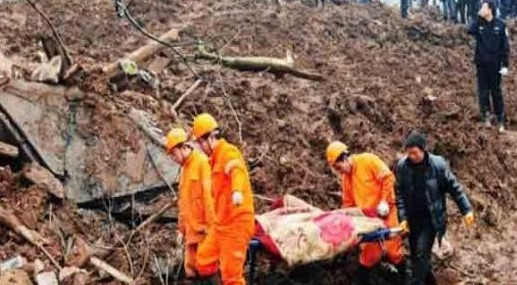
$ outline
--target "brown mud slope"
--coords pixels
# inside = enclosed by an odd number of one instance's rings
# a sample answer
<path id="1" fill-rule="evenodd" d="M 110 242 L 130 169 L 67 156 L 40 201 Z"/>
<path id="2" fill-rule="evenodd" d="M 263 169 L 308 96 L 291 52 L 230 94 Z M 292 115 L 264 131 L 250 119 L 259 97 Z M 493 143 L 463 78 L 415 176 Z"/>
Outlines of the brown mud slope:
<path id="1" fill-rule="evenodd" d="M 105 79 L 94 71 L 95 67 L 109 62 L 146 42 L 127 22 L 116 17 L 113 4 L 108 1 L 40 1 L 64 37 L 75 59 L 84 64 L 89 73 L 82 87 L 101 93 L 95 102 L 99 109 L 119 110 L 114 115 L 120 115 L 131 106 L 147 110 L 165 131 L 175 124 L 187 124 L 195 114 L 207 110 L 219 119 L 227 136 L 242 147 L 252 166 L 252 175 L 255 192 L 269 196 L 291 193 L 324 208 L 339 207 L 339 199 L 327 193 L 338 190 L 338 181 L 332 176 L 325 163 L 324 150 L 330 140 L 339 139 L 348 143 L 354 152 L 373 151 L 392 163 L 400 151 L 404 134 L 414 127 L 420 127 L 429 133 L 431 150 L 446 157 L 465 186 L 476 210 L 478 227 L 471 232 L 466 231 L 456 208 L 452 204 L 449 237 L 456 250 L 455 256 L 445 264 L 438 265 L 444 284 L 517 284 L 515 214 L 517 175 L 517 105 L 515 94 L 517 84 L 514 73 L 504 79 L 509 131 L 501 135 L 478 124 L 471 39 L 466 35 L 466 28 L 433 22 L 430 16 L 416 14 L 412 21 L 400 21 L 398 12 L 378 4 L 331 6 L 316 10 L 293 2 L 282 8 L 252 1 L 176 1 L 134 1 L 130 8 L 149 31 L 159 34 L 174 26 L 181 29 L 182 41 L 200 39 L 223 55 L 248 55 L 284 57 L 288 50 L 294 53 L 296 65 L 326 75 L 326 82 L 312 82 L 288 76 L 276 77 L 264 71 L 259 73 L 238 72 L 200 61 L 191 64 L 208 82 L 189 96 L 179 110 L 179 119 L 176 123 L 169 107 L 195 79 L 177 58 L 161 75 L 160 90 L 131 86 L 147 96 L 129 92 L 121 94 L 109 92 Z M 33 59 L 38 47 L 36 37 L 39 33 L 48 33 L 48 29 L 29 7 L 22 5 L 1 5 L 0 10 L 0 49 L 8 55 Z M 180 52 L 189 55 L 196 53 L 194 47 L 181 47 Z M 515 70 L 516 54 L 512 53 L 510 70 Z M 517 34 L 517 25 L 510 23 L 510 34 Z M 111 128 L 104 125 L 101 133 L 91 135 L 105 135 Z M 325 284 L 341 284 L 330 276 Z M 166 49 L 161 55 L 173 56 Z"/>

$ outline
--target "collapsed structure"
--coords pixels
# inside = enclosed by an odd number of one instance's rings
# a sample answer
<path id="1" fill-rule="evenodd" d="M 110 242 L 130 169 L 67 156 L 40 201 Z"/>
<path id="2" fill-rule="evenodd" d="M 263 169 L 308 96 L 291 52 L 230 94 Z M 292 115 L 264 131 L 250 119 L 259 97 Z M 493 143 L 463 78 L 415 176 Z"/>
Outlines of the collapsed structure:
<path id="1" fill-rule="evenodd" d="M 318 10 L 292 2 L 281 4 L 222 1 L 191 1 L 187 3 L 138 2 L 129 7 L 146 29 L 182 45 L 177 47 L 199 74 L 197 78 L 171 50 L 146 39 L 124 20 L 117 17 L 112 3 L 84 1 L 54 1 L 46 6 L 39 4 L 61 34 L 77 67 L 69 66 L 70 76 L 57 71 L 59 84 L 31 82 L 31 73 L 42 65 L 34 57 L 46 50 L 40 46 L 41 33 L 51 37 L 49 28 L 32 8 L 22 3 L 0 4 L 0 50 L 4 56 L 1 61 L 0 96 L 3 150 L 0 189 L 1 207 L 8 210 L 6 215 L 44 238 L 34 245 L 21 238 L 13 231 L 0 235 L 0 261 L 21 256 L 29 268 L 41 260 L 44 270 L 23 269 L 24 272 L 57 272 L 55 264 L 39 249 L 40 244 L 61 267 L 87 268 L 88 272 L 76 271 L 65 282 L 76 284 L 83 279 L 105 284 L 130 279 L 157 282 L 178 263 L 172 224 L 148 223 L 138 229 L 138 224 L 158 212 L 162 222 L 174 222 L 172 186 L 179 171 L 168 159 L 160 146 L 160 136 L 173 125 L 187 125 L 194 114 L 208 110 L 229 127 L 228 136 L 243 147 L 249 160 L 255 192 L 270 197 L 292 193 L 324 209 L 337 208 L 340 199 L 329 198 L 329 192 L 339 188 L 329 174 L 323 158 L 325 145 L 332 139 L 346 140 L 354 149 L 375 151 L 387 160 L 395 158 L 405 132 L 417 125 L 430 134 L 434 151 L 447 157 L 467 188 L 483 225 L 473 236 L 474 246 L 462 244 L 462 237 L 453 233 L 449 238 L 458 250 L 449 262 L 455 266 L 442 268 L 441 278 L 452 283 L 459 280 L 508 284 L 514 270 L 512 229 L 517 167 L 515 163 L 517 136 L 511 131 L 516 121 L 515 103 L 508 91 L 509 133 L 498 136 L 477 126 L 469 39 L 463 27 L 439 23 L 433 11 L 424 11 L 409 22 L 398 20 L 398 12 L 378 4 L 329 6 Z M 282 58 L 282 66 L 295 72 L 243 71 L 230 69 L 236 58 Z M 114 267 L 126 276 L 98 273 L 98 262 L 92 256 Z M 128 58 L 137 63 L 136 72 L 131 64 L 120 72 L 119 61 Z M 331 274 L 327 282 L 346 282 L 347 274 Z M 296 77 L 297 70 L 318 81 Z M 517 84 L 510 77 L 506 85 L 509 91 Z M 517 32 L 514 25 L 510 23 L 510 34 Z M 454 219 L 451 233 L 460 224 Z M 258 208 L 263 209 L 265 204 L 257 199 Z M 50 62 L 56 53 L 47 51 Z M 199 39 L 205 49 L 199 49 Z"/>

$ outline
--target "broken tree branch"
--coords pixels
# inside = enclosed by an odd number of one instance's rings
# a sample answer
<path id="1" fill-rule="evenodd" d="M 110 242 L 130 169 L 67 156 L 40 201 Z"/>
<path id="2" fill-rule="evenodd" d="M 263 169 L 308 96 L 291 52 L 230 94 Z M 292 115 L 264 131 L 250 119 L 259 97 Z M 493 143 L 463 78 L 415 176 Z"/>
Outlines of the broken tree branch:
<path id="1" fill-rule="evenodd" d="M 129 244 L 133 236 L 141 231 L 150 224 L 156 221 L 157 220 L 167 211 L 173 206 L 173 203 L 168 203 L 164 206 L 157 212 L 152 215 L 138 226 L 134 231 L 132 231 L 128 239 Z"/>
<path id="2" fill-rule="evenodd" d="M 115 62 L 109 64 L 103 68 L 103 72 L 109 77 L 116 73 L 119 68 L 119 62 L 123 60 L 127 60 L 135 62 L 138 65 L 142 64 L 142 63 L 154 54 L 166 47 L 162 44 L 155 41 L 150 41 L 144 46 L 139 48 L 131 53 L 127 55 L 122 59 L 119 59 Z M 179 38 L 179 33 L 177 29 L 171 29 L 160 37 L 159 39 L 164 42 L 177 41 Z"/>
<path id="3" fill-rule="evenodd" d="M 118 280 L 122 282 L 127 284 L 131 284 L 134 282 L 132 278 L 114 268 L 110 265 L 104 261 L 97 257 L 92 255 L 94 254 L 91 247 L 80 237 L 75 237 L 75 241 L 74 250 L 71 250 L 72 254 L 69 256 L 65 257 L 67 266 L 71 266 L 82 267 L 88 263 L 106 272 L 113 277 Z M 118 243 L 123 244 L 122 238 L 118 239 Z M 106 256 L 111 253 L 111 250 L 103 254 Z"/>
<path id="4" fill-rule="evenodd" d="M 129 264 L 130 270 L 130 275 L 133 276 L 134 276 L 134 268 L 132 259 L 128 249 L 128 245 L 130 241 L 129 240 L 127 244 L 123 242 L 123 241 L 116 233 L 115 235 L 117 239 L 118 239 L 120 244 L 122 244 L 124 251 L 126 255 L 126 258 Z"/>
<path id="5" fill-rule="evenodd" d="M 55 27 L 45 13 L 40 9 L 37 6 L 32 0 L 25 0 L 28 4 L 34 8 L 42 17 L 49 26 L 53 34 L 61 48 L 64 55 L 65 55 L 66 59 L 70 64 L 70 65 L 74 63 L 60 35 Z"/>
<path id="6" fill-rule="evenodd" d="M 239 142 L 241 145 L 243 141 L 242 132 L 242 124 L 236 112 L 230 97 L 227 92 L 222 77 L 220 70 L 219 70 L 218 76 L 219 74 L 219 81 L 220 81 L 224 96 L 226 97 L 228 104 L 232 113 L 233 114 L 238 126 L 239 138 Z"/>
<path id="7" fill-rule="evenodd" d="M 149 247 L 145 248 L 147 249 L 144 256 L 144 261 L 141 269 L 140 272 L 137 277 L 136 280 L 139 280 L 143 275 L 147 266 L 147 264 L 149 257 L 150 251 Z"/>
<path id="8" fill-rule="evenodd" d="M 131 284 L 135 281 L 132 278 L 121 272 L 116 269 L 107 263 L 96 257 L 91 257 L 90 260 L 90 264 L 106 272 L 117 280 L 126 284 Z"/>
<path id="9" fill-rule="evenodd" d="M 41 251 L 51 262 L 55 267 L 61 270 L 62 268 L 56 260 L 52 256 L 44 247 L 43 244 L 46 243 L 45 239 L 39 235 L 39 233 L 33 231 L 28 228 L 22 224 L 16 216 L 9 211 L 0 206 L 0 223 L 11 230 L 24 238 Z"/>
<path id="10" fill-rule="evenodd" d="M 15 158 L 19 155 L 19 151 L 17 147 L 14 146 L 0 141 L 0 154 L 13 158 Z"/>
<path id="11" fill-rule="evenodd" d="M 188 96 L 198 87 L 203 83 L 203 80 L 201 79 L 197 79 L 194 84 L 185 91 L 178 99 L 174 104 L 172 107 L 172 108 L 176 113 L 177 108 L 180 106 L 184 99 Z"/>
<path id="12" fill-rule="evenodd" d="M 288 53 L 285 59 L 266 57 L 235 57 L 223 56 L 213 53 L 207 52 L 204 46 L 200 45 L 198 47 L 198 58 L 209 60 L 221 64 L 226 67 L 244 71 L 264 71 L 277 74 L 290 74 L 297 77 L 310 80 L 319 81 L 327 80 L 322 75 L 300 70 L 294 68 L 294 61 L 291 55 Z"/>

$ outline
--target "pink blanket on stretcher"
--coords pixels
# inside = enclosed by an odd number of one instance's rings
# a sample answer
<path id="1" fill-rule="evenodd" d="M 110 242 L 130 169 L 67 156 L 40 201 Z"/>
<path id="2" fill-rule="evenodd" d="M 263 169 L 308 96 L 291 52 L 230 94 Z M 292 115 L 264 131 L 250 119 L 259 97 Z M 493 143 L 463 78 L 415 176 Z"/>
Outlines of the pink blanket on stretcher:
<path id="1" fill-rule="evenodd" d="M 330 211 L 324 211 L 290 195 L 285 195 L 283 199 L 283 206 L 272 211 L 257 216 L 256 219 L 265 234 L 269 237 L 283 260 L 290 266 L 330 259 L 357 246 L 360 240 L 359 235 L 376 231 L 385 227 L 382 220 L 365 216 L 360 209 L 342 209 Z"/>

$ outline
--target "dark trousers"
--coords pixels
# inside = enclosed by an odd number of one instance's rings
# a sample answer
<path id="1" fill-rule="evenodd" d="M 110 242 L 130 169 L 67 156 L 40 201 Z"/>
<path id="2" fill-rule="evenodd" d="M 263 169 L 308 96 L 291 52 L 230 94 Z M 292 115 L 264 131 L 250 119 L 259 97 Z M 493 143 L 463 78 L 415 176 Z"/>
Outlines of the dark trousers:
<path id="1" fill-rule="evenodd" d="M 444 0 L 442 1 L 443 7 L 443 19 L 449 21 L 456 22 L 458 21 L 456 13 L 456 4 L 454 0 Z"/>
<path id="2" fill-rule="evenodd" d="M 402 18 L 405 19 L 408 17 L 408 14 L 410 2 L 411 1 L 413 0 L 401 0 L 401 6 L 400 4 L 401 14 Z"/>
<path id="3" fill-rule="evenodd" d="M 501 66 L 500 64 L 489 63 L 487 64 L 478 64 L 477 67 L 478 93 L 478 98 L 480 109 L 481 117 L 484 121 L 490 113 L 491 109 L 491 105 L 490 98 L 492 101 L 494 112 L 499 123 L 504 123 L 505 118 L 503 94 L 501 88 L 501 74 L 499 73 Z"/>
<path id="4" fill-rule="evenodd" d="M 467 0 L 458 0 L 456 6 L 456 10 L 459 14 L 459 19 L 460 23 L 465 24 L 467 21 Z"/>
<path id="5" fill-rule="evenodd" d="M 467 10 L 467 14 L 469 23 L 473 23 L 477 20 L 480 7 L 480 1 L 478 0 L 466 0 Z"/>
<path id="6" fill-rule="evenodd" d="M 436 232 L 429 219 L 416 219 L 416 223 L 410 223 L 410 233 L 409 237 L 412 268 L 412 276 L 409 285 L 425 285 L 436 284 L 432 270 L 431 261 L 431 254 L 433 245 L 436 238 Z"/>

